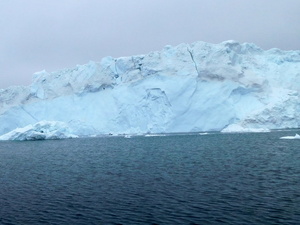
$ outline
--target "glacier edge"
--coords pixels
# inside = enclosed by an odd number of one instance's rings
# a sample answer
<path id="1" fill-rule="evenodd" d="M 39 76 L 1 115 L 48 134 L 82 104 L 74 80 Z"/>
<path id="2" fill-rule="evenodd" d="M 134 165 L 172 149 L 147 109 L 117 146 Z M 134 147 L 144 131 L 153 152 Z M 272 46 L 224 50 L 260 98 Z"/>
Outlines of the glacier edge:
<path id="1" fill-rule="evenodd" d="M 213 44 L 202 42 L 198 42 L 191 44 L 181 44 L 175 47 L 167 46 L 161 51 L 142 55 L 117 58 L 105 57 L 99 63 L 91 61 L 87 64 L 73 68 L 50 73 L 43 71 L 34 74 L 32 85 L 25 87 L 12 87 L 0 90 L 0 136 L 16 129 L 36 124 L 42 121 L 57 121 L 56 125 L 72 126 L 72 135 L 79 136 L 86 136 L 106 134 L 169 133 L 175 132 L 234 131 L 235 126 L 239 130 L 261 130 L 291 128 L 299 128 L 300 51 L 283 51 L 276 49 L 264 51 L 253 44 L 245 43 L 241 44 L 234 41 L 228 41 L 218 44 Z"/>

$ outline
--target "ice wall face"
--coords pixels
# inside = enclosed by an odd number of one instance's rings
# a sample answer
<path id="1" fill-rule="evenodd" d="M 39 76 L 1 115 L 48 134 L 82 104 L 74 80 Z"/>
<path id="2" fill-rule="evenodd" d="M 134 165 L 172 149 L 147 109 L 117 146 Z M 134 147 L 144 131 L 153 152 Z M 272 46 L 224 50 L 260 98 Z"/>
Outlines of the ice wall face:
<path id="1" fill-rule="evenodd" d="M 167 46 L 160 52 L 154 52 L 144 55 L 118 58 L 106 57 L 100 63 L 93 62 L 80 66 L 51 73 L 44 71 L 34 74 L 32 85 L 27 87 L 13 87 L 0 91 L 0 136 L 18 127 L 22 127 L 42 121 L 58 121 L 77 126 L 75 135 L 87 135 L 107 133 L 136 133 L 179 132 L 223 130 L 233 131 L 237 126 L 243 129 L 269 129 L 299 127 L 300 52 L 300 51 L 283 51 L 276 49 L 264 51 L 253 44 L 246 43 L 242 44 L 232 41 L 217 44 L 198 42 L 190 45 L 186 44 L 181 44 L 175 47 Z"/>

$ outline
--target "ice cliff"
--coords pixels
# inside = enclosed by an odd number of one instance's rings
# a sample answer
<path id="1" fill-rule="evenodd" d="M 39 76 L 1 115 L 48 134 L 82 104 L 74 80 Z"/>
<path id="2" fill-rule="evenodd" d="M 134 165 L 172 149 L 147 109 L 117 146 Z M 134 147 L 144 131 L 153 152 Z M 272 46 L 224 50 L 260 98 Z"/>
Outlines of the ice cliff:
<path id="1" fill-rule="evenodd" d="M 300 128 L 300 116 L 299 92 L 300 88 L 300 51 L 284 51 L 277 49 L 272 49 L 265 51 L 253 44 L 245 43 L 241 44 L 234 41 L 228 41 L 218 44 L 199 42 L 174 46 L 166 46 L 162 51 L 136 56 L 116 58 L 109 57 L 103 58 L 101 62 L 93 62 L 73 68 L 50 73 L 43 71 L 34 74 L 32 85 L 24 87 L 12 87 L 0 90 L 0 136 L 15 129 L 35 124 L 41 121 L 57 121 L 66 124 L 72 124 L 73 134 L 80 136 L 111 133 L 116 134 L 179 132 L 204 131 L 222 131 L 226 132 L 290 128 Z"/>

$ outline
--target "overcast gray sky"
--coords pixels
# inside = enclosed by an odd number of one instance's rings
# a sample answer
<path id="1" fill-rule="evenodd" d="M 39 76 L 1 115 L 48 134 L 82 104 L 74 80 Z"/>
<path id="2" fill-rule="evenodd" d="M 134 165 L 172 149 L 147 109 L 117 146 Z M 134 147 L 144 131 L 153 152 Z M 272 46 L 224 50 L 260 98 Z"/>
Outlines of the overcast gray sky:
<path id="1" fill-rule="evenodd" d="M 34 72 L 45 69 L 49 72 L 86 63 L 91 60 L 98 61 L 105 56 L 111 56 L 116 57 L 147 53 L 151 51 L 160 50 L 167 44 L 176 45 L 183 42 L 190 43 L 201 40 L 212 43 L 217 43 L 227 40 L 236 40 L 240 42 L 252 42 L 265 49 L 276 47 L 286 50 L 300 50 L 300 0 L 0 0 L 0 88 L 5 88 L 11 85 L 29 85 Z"/>

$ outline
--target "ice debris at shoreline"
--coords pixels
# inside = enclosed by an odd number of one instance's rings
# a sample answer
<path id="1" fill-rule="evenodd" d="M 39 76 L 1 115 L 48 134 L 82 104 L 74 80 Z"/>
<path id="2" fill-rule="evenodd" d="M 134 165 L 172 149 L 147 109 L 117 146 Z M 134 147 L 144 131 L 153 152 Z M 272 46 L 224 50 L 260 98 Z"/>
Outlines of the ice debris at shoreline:
<path id="1" fill-rule="evenodd" d="M 255 128 L 243 127 L 239 125 L 235 124 L 232 124 L 222 130 L 221 133 L 261 133 L 270 132 L 270 130 L 266 128 Z"/>

